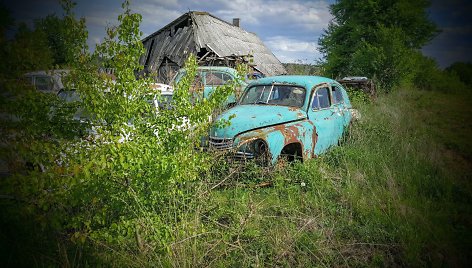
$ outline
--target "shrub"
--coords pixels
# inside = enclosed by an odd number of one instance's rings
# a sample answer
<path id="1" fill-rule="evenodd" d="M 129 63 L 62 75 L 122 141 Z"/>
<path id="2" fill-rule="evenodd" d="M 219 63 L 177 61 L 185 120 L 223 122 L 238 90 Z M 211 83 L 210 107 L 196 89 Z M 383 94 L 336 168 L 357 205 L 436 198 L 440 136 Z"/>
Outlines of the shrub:
<path id="1" fill-rule="evenodd" d="M 139 29 L 141 15 L 132 13 L 127 1 L 123 4 L 124 12 L 118 18 L 120 25 L 106 29 L 108 35 L 91 55 L 85 48 L 85 35 L 82 43 L 73 43 L 66 49 L 75 56 L 66 87 L 76 89 L 82 100 L 69 105 L 63 104 L 56 96 L 39 93 L 29 87 L 12 86 L 13 97 L 7 101 L 10 107 L 8 112 L 16 115 L 18 121 L 10 121 L 7 154 L 17 154 L 20 168 L 6 180 L 2 182 L 2 192 L 24 201 L 21 207 L 25 217 L 51 230 L 56 238 L 62 237 L 80 247 L 96 248 L 109 253 L 94 255 L 103 261 L 129 263 L 129 260 L 117 258 L 121 252 L 127 252 L 132 258 L 151 251 L 157 254 L 165 252 L 174 235 L 170 222 L 179 221 L 179 212 L 193 196 L 194 190 L 192 184 L 211 167 L 211 156 L 201 151 L 201 137 L 207 132 L 212 114 L 235 89 L 240 80 L 217 88 L 211 96 L 205 99 L 196 92 L 191 93 L 189 89 L 196 73 L 197 64 L 195 56 L 190 56 L 185 66 L 187 75 L 175 87 L 171 110 L 161 109 L 157 111 L 151 100 L 160 99 L 160 93 L 152 90 L 147 76 L 136 79 L 135 74 L 144 68 L 138 62 L 144 50 Z M 77 104 L 89 115 L 85 122 L 80 123 L 72 120 Z M 113 67 L 115 80 L 98 72 L 101 66 Z M 77 131 L 71 131 L 70 122 L 79 124 Z M 21 167 L 28 163 L 32 168 L 28 170 Z M 69 31 L 74 32 L 77 26 L 84 26 L 75 24 Z M 86 132 L 86 138 L 79 135 Z"/>
<path id="2" fill-rule="evenodd" d="M 472 83 L 472 63 L 468 62 L 455 62 L 450 66 L 445 69 L 448 73 L 457 75 L 462 82 L 471 87 Z"/>
<path id="3" fill-rule="evenodd" d="M 436 63 L 433 59 L 426 57 L 420 54 L 416 54 L 415 67 L 413 71 L 412 83 L 420 89 L 429 90 L 448 91 L 461 90 L 465 89 L 465 85 L 460 79 L 455 72 L 448 71 L 444 71 L 439 69 Z"/>

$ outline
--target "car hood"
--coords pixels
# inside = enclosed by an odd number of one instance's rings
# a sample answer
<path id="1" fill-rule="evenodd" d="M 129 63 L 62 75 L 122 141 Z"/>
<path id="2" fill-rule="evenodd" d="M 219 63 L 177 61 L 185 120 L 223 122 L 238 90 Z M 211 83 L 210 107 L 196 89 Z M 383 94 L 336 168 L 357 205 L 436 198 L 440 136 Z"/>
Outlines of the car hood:
<path id="1" fill-rule="evenodd" d="M 225 127 L 220 128 L 216 126 L 213 127 L 210 132 L 210 136 L 224 138 L 232 138 L 238 134 L 244 132 L 254 129 L 280 124 L 292 121 L 304 119 L 307 117 L 305 112 L 299 108 L 282 106 L 266 105 L 239 105 L 226 111 L 217 118 L 217 122 L 222 119 L 225 120 L 229 120 L 230 125 Z"/>

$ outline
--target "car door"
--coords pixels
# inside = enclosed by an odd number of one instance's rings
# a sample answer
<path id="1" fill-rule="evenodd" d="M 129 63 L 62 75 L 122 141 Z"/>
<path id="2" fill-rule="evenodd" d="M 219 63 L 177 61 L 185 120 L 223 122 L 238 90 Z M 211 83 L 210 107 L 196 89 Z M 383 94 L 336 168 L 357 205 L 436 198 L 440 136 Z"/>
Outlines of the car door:
<path id="1" fill-rule="evenodd" d="M 308 115 L 309 119 L 314 125 L 316 127 L 317 139 L 314 150 L 314 154 L 318 155 L 324 152 L 331 146 L 337 143 L 338 135 L 335 128 L 337 118 L 335 114 L 334 110 L 331 104 L 331 95 L 330 86 L 327 84 L 322 84 L 314 89 L 314 91 L 311 102 L 308 109 Z"/>
<path id="2" fill-rule="evenodd" d="M 335 124 L 334 129 L 335 127 L 335 135 L 340 139 L 344 131 L 345 126 L 349 123 L 350 118 L 348 117 L 349 111 L 346 109 L 343 95 L 341 87 L 335 84 L 331 84 L 331 90 L 332 108 L 334 113 L 333 118 Z"/>

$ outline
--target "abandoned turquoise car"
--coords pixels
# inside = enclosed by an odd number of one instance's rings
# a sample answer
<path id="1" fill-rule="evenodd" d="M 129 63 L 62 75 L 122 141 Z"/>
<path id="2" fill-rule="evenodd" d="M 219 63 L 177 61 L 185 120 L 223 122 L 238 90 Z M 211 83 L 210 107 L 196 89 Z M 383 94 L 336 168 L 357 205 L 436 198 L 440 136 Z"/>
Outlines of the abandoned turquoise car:
<path id="1" fill-rule="evenodd" d="M 232 159 L 245 160 L 255 159 L 267 164 L 273 164 L 281 157 L 286 157 L 290 160 L 297 159 L 302 160 L 315 157 L 323 153 L 330 147 L 338 144 L 345 130 L 350 124 L 352 117 L 351 113 L 352 107 L 345 89 L 337 82 L 331 79 L 317 76 L 277 76 L 262 78 L 251 83 L 244 91 L 237 105 L 222 114 L 216 119 L 229 122 L 226 127 L 218 127 L 217 123 L 211 128 L 207 146 L 212 150 L 223 150 L 228 152 Z"/>
<path id="2" fill-rule="evenodd" d="M 194 82 L 192 86 L 194 89 L 203 88 L 203 97 L 206 98 L 219 86 L 226 84 L 229 81 L 234 80 L 238 78 L 238 74 L 236 70 L 232 68 L 228 67 L 216 66 L 201 66 L 197 68 L 197 73 Z M 180 69 L 177 73 L 173 80 L 174 85 L 179 82 L 186 73 L 186 69 Z M 240 79 L 241 86 L 236 89 L 238 94 L 247 86 L 247 84 L 244 79 Z M 225 104 L 235 103 L 237 101 L 236 96 L 233 94 L 228 97 L 228 98 Z"/>

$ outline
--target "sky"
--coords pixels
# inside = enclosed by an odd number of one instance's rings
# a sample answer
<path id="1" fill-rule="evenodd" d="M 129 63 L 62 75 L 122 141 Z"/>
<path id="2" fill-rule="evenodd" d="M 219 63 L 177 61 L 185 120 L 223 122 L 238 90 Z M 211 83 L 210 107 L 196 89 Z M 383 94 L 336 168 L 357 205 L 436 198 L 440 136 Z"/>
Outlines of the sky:
<path id="1" fill-rule="evenodd" d="M 281 62 L 316 63 L 322 56 L 318 50 L 317 41 L 332 19 L 328 6 L 336 0 L 212 0 L 206 1 L 184 0 L 131 0 L 131 10 L 142 15 L 141 31 L 144 37 L 158 30 L 189 10 L 194 11 L 206 11 L 231 23 L 233 18 L 241 18 L 240 26 L 245 30 L 256 33 L 259 37 Z M 472 10 L 472 1 L 462 0 L 433 0 L 431 6 L 427 11 L 431 19 L 439 26 L 441 33 L 433 39 L 431 43 L 423 48 L 424 54 L 435 59 L 441 67 L 446 67 L 457 61 L 467 61 L 472 62 L 472 34 L 472 22 L 469 18 Z M 77 4 L 74 13 L 79 17 L 85 17 L 89 34 L 88 45 L 93 49 L 102 39 L 105 34 L 105 27 L 118 24 L 117 17 L 121 12 L 121 0 L 97 0 L 93 1 L 75 0 Z M 18 0 L 14 1 L 0 0 L 11 12 L 16 21 L 20 21 L 32 25 L 35 18 L 43 17 L 48 14 L 54 13 L 62 16 L 62 11 L 58 0 Z"/>

